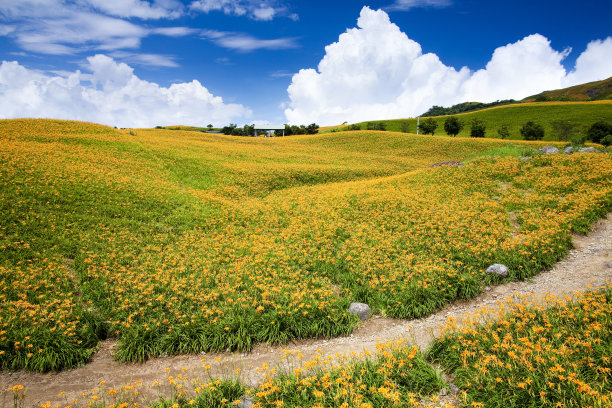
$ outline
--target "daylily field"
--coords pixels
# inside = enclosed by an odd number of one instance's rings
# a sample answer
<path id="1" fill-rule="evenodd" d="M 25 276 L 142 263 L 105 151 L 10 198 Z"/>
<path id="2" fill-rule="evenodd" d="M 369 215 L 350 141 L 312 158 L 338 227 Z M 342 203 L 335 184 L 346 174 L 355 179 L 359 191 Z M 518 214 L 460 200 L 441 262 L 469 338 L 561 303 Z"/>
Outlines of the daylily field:
<path id="1" fill-rule="evenodd" d="M 114 336 L 120 341 L 116 358 L 122 361 L 142 361 L 159 355 L 231 350 L 249 351 L 256 343 L 277 344 L 300 338 L 331 337 L 349 334 L 360 320 L 347 312 L 350 302 L 367 302 L 376 314 L 399 318 L 423 317 L 458 299 L 471 299 L 488 286 L 536 275 L 564 256 L 571 247 L 570 232 L 584 233 L 612 208 L 612 157 L 608 154 L 539 155 L 533 150 L 551 142 L 483 140 L 364 131 L 265 139 L 152 129 L 120 130 L 88 123 L 51 120 L 1 120 L 0 127 L 0 367 L 4 370 L 60 370 L 87 363 L 100 340 Z M 460 385 L 469 389 L 466 402 L 482 403 L 486 392 L 520 388 L 517 398 L 528 398 L 530 383 L 521 387 L 512 381 L 513 356 L 478 356 L 482 332 L 475 331 L 441 340 L 432 353 L 460 376 L 468 370 L 490 370 L 496 376 Z M 593 333 L 611 325 L 609 320 L 589 326 L 597 306 L 609 311 L 609 292 L 593 295 L 598 302 L 580 322 Z M 597 407 L 609 403 L 610 382 L 604 379 L 601 388 L 579 400 Z M 585 378 L 609 377 L 609 352 L 606 358 L 593 357 L 597 368 Z M 388 353 L 388 362 L 424 359 L 410 348 Z M 511 269 L 508 279 L 485 274 L 484 270 L 492 263 L 503 263 Z M 287 387 L 265 394 L 262 404 L 299 385 L 286 379 Z M 512 337 L 503 344 L 521 344 L 516 355 L 539 344 Z M 559 356 L 564 371 L 581 360 Z M 350 382 L 351 375 L 366 368 L 358 367 L 336 375 Z M 433 163 L 461 160 L 466 165 L 429 167 Z M 386 392 L 399 403 L 408 403 L 390 387 Z M 545 316 L 552 321 L 567 319 L 554 311 Z M 502 325 L 495 335 L 505 339 L 507 327 Z M 524 328 L 540 334 L 527 318 Z M 425 382 L 436 389 L 439 379 Z M 603 338 L 610 351 L 610 334 Z M 534 396 L 547 402 L 547 393 Z M 371 403 L 366 394 L 358 403 Z M 450 347 L 455 354 L 439 354 Z M 315 406 L 299 401 L 296 406 Z"/>

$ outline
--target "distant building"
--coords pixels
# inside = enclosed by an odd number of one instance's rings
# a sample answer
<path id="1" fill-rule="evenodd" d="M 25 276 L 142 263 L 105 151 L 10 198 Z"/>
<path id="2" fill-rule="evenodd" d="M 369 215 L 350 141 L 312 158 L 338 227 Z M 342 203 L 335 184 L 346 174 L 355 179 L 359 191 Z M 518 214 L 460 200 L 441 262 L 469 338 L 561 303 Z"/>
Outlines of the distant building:
<path id="1" fill-rule="evenodd" d="M 258 129 L 259 131 L 263 131 L 266 133 L 266 137 L 271 136 L 274 130 L 282 130 L 283 132 L 283 137 L 284 135 L 285 125 L 254 125 L 254 136 L 257 137 L 258 135 Z"/>

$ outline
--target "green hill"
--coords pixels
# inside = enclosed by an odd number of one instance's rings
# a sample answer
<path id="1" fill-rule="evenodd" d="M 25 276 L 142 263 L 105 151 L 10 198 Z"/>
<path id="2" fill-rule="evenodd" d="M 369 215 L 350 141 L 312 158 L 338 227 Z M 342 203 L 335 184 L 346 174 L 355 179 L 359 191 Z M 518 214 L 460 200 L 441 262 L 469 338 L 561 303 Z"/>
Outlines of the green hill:
<path id="1" fill-rule="evenodd" d="M 556 90 L 546 91 L 523 99 L 524 102 L 530 102 L 534 101 L 538 102 L 545 101 L 590 101 L 597 100 L 612 99 L 612 77 L 601 81 L 596 81 Z"/>
<path id="2" fill-rule="evenodd" d="M 465 113 L 457 115 L 466 125 L 458 136 L 463 137 L 469 137 L 469 123 L 474 117 L 484 121 L 486 125 L 486 138 L 499 138 L 497 131 L 504 124 L 509 130 L 510 134 L 509 139 L 516 140 L 521 140 L 520 129 L 525 122 L 533 121 L 542 125 L 545 129 L 545 135 L 544 140 L 549 141 L 558 140 L 551 125 L 552 121 L 565 120 L 576 124 L 578 129 L 582 134 L 586 134 L 587 129 L 595 122 L 600 120 L 612 122 L 612 101 L 601 101 L 588 102 L 558 102 L 524 103 L 500 106 L 478 111 Z M 375 124 L 382 123 L 387 131 L 417 133 L 417 118 L 402 119 L 375 121 L 369 122 Z M 439 124 L 434 135 L 445 135 L 443 124 L 447 116 L 432 117 Z M 348 130 L 348 125 L 334 128 L 328 128 L 324 132 L 332 132 L 336 130 Z M 368 122 L 363 122 L 356 124 L 366 130 Z"/>

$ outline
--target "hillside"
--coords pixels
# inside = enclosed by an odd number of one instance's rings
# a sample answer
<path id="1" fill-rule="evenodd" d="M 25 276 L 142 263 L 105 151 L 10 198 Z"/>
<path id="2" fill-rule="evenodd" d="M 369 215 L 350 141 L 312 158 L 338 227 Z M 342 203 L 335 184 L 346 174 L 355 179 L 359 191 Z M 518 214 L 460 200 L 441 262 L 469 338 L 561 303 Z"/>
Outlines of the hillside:
<path id="1" fill-rule="evenodd" d="M 486 138 L 499 138 L 497 131 L 504 124 L 510 131 L 509 140 L 521 140 L 520 129 L 525 122 L 533 121 L 542 125 L 545 129 L 545 140 L 549 141 L 558 140 L 553 130 L 551 123 L 558 120 L 566 120 L 576 124 L 581 133 L 585 134 L 588 129 L 594 122 L 602 120 L 612 123 L 612 101 L 601 101 L 588 102 L 535 102 L 498 106 L 483 110 L 459 114 L 457 115 L 466 125 L 458 136 L 463 137 L 469 137 L 469 123 L 474 117 L 484 121 L 486 125 Z M 417 119 L 403 119 L 372 121 L 372 123 L 382 123 L 388 131 L 416 133 Z M 434 135 L 445 135 L 443 124 L 447 116 L 432 117 L 439 124 Z M 326 132 L 331 132 L 335 130 L 346 130 L 349 126 L 341 126 L 327 129 Z M 367 122 L 357 124 L 363 129 L 367 128 Z"/>
<path id="2" fill-rule="evenodd" d="M 386 132 L 350 132 L 282 138 L 243 138 L 176 130 L 152 129 L 118 130 L 89 123 L 48 120 L 2 120 L 0 124 L 0 317 L 3 327 L 0 342 L 1 369 L 60 370 L 88 362 L 100 339 L 117 337 L 117 360 L 140 361 L 167 354 L 250 349 L 257 343 L 280 344 L 299 338 L 332 337 L 349 334 L 358 324 L 358 318 L 346 312 L 351 301 L 367 302 L 375 313 L 398 318 L 422 317 L 458 299 L 470 299 L 483 291 L 485 286 L 535 275 L 563 256 L 570 247 L 570 231 L 584 232 L 612 206 L 612 160 L 608 154 L 536 155 L 528 162 L 514 157 L 492 158 L 505 150 L 527 156 L 544 143 L 442 138 Z M 512 271 L 506 280 L 483 272 L 493 262 L 504 262 Z M 430 168 L 432 163 L 466 159 L 467 166 Z"/>
<path id="3" fill-rule="evenodd" d="M 523 99 L 524 102 L 541 101 L 586 101 L 612 99 L 612 77 L 601 81 L 596 81 L 561 89 L 541 92 L 541 93 Z"/>

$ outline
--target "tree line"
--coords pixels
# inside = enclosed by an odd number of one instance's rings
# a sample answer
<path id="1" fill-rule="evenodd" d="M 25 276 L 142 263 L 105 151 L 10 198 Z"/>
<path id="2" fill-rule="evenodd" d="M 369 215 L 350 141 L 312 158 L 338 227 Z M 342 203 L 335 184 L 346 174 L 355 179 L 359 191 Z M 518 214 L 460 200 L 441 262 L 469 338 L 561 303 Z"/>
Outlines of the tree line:
<path id="1" fill-rule="evenodd" d="M 569 141 L 575 144 L 582 144 L 588 140 L 607 146 L 612 145 L 612 124 L 602 121 L 597 121 L 591 125 L 585 135 L 581 135 L 577 124 L 568 121 L 560 120 L 550 122 L 554 133 L 560 141 Z M 524 140 L 542 140 L 545 134 L 545 130 L 543 126 L 533 121 L 528 121 L 520 128 L 520 133 Z M 459 134 L 466 124 L 458 118 L 452 116 L 445 119 L 443 127 L 447 135 L 455 137 Z M 474 117 L 470 122 L 470 137 L 485 137 L 486 129 L 486 123 L 482 120 Z M 438 126 L 438 122 L 432 118 L 428 118 L 419 123 L 419 129 L 422 133 L 433 135 Z M 507 125 L 502 125 L 497 130 L 498 136 L 503 139 L 509 138 L 510 133 Z"/>
<path id="2" fill-rule="evenodd" d="M 231 123 L 227 126 L 224 126 L 220 132 L 226 135 L 243 136 L 254 136 L 254 125 L 247 125 L 246 123 L 243 127 L 239 127 L 235 124 Z M 303 125 L 298 126 L 285 124 L 284 135 L 287 136 L 291 135 L 312 134 L 318 133 L 319 127 L 316 123 L 313 123 L 307 126 Z M 283 130 L 275 130 L 274 132 L 275 136 L 283 136 Z"/>

